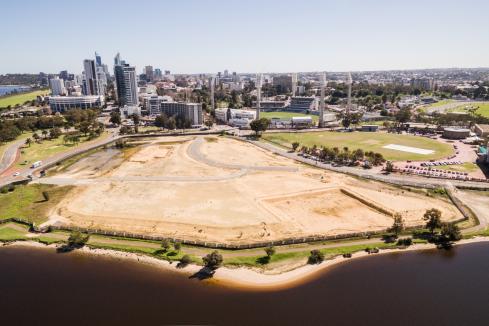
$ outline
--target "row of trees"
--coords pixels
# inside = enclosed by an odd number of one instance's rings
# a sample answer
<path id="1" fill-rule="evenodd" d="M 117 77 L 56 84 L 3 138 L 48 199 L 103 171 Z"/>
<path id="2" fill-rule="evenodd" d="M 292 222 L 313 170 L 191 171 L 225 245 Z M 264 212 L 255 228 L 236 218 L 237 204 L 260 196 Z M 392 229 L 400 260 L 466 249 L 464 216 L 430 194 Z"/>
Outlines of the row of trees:
<path id="1" fill-rule="evenodd" d="M 325 146 L 319 147 L 313 145 L 312 147 L 302 146 L 300 150 L 302 154 L 308 154 L 317 157 L 318 160 L 328 162 L 333 162 L 345 165 L 354 165 L 361 161 L 365 161 L 374 166 L 378 166 L 385 162 L 385 160 L 382 154 L 371 151 L 364 151 L 361 149 L 351 150 L 347 147 L 345 147 L 341 150 L 337 147 L 330 148 Z M 300 145 L 298 142 L 293 142 L 291 147 L 295 152 Z"/>

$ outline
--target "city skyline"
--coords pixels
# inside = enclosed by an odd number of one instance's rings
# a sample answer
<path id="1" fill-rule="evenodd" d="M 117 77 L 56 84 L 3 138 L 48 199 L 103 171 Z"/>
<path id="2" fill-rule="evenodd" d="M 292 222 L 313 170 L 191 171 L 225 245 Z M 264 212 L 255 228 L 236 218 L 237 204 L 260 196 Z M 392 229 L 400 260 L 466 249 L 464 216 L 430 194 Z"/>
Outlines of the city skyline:
<path id="1" fill-rule="evenodd" d="M 80 5 L 53 0 L 40 3 L 29 0 L 21 3 L 4 4 L 5 19 L 0 22 L 0 29 L 7 30 L 15 25 L 15 33 L 4 33 L 2 43 L 2 62 L 0 73 L 36 73 L 40 71 L 55 73 L 65 69 L 75 73 L 81 73 L 81 62 L 85 59 L 93 59 L 96 51 L 112 69 L 113 58 L 118 51 L 141 71 L 147 65 L 178 73 L 213 73 L 226 69 L 230 71 L 247 72 L 366 71 L 442 68 L 465 68 L 488 67 L 487 53 L 489 48 L 485 31 L 489 30 L 489 23 L 484 15 L 489 8 L 489 3 L 479 0 L 470 0 L 460 4 L 450 1 L 412 1 L 408 4 L 390 3 L 384 0 L 367 3 L 356 1 L 309 1 L 307 5 L 286 1 L 250 2 L 242 3 L 215 1 L 212 5 L 195 1 L 168 4 L 149 0 L 144 7 L 134 1 L 129 1 L 118 7 L 118 15 L 111 15 L 115 1 L 99 3 L 91 0 L 83 4 L 96 10 L 96 22 L 84 24 L 83 30 L 73 23 Z M 447 23 L 470 17 L 470 24 Z M 32 33 L 41 27 L 50 32 L 43 34 Z M 51 42 L 57 46 L 44 47 Z"/>

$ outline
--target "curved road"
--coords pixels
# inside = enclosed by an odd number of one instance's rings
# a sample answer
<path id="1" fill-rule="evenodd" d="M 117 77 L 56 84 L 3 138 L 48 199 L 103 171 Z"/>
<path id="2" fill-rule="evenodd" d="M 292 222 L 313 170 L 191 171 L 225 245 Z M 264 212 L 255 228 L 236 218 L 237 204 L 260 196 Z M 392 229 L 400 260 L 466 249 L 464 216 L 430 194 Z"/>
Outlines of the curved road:
<path id="1" fill-rule="evenodd" d="M 1 158 L 0 163 L 0 175 L 4 174 L 15 161 L 17 157 L 19 149 L 21 148 L 21 146 L 25 144 L 25 139 L 21 139 L 14 142 L 10 145 L 7 148 L 4 152 Z"/>

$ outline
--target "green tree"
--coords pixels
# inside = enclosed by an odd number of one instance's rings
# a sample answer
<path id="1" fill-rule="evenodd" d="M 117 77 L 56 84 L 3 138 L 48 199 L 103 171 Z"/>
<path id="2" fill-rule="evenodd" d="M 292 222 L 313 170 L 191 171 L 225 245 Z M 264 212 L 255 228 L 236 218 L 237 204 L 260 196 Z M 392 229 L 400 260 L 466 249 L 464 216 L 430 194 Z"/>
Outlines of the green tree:
<path id="1" fill-rule="evenodd" d="M 254 131 L 257 136 L 262 132 L 266 131 L 270 123 L 270 120 L 266 118 L 259 118 L 261 119 L 253 120 L 250 124 L 250 128 Z"/>
<path id="2" fill-rule="evenodd" d="M 192 261 L 191 257 L 188 255 L 184 255 L 180 260 L 180 266 L 183 267 L 184 267 L 191 263 Z"/>
<path id="3" fill-rule="evenodd" d="M 267 256 L 267 257 L 271 258 L 276 252 L 275 248 L 273 246 L 269 246 L 264 249 L 264 250 Z"/>
<path id="4" fill-rule="evenodd" d="M 404 221 L 401 214 L 397 213 L 394 216 L 394 220 L 393 224 L 390 229 L 390 231 L 394 233 L 396 237 L 403 231 L 405 227 L 404 225 Z"/>
<path id="5" fill-rule="evenodd" d="M 391 161 L 387 161 L 386 164 L 385 168 L 386 172 L 390 172 L 389 173 L 393 172 L 394 168 L 394 166 L 392 162 Z"/>
<path id="6" fill-rule="evenodd" d="M 430 231 L 433 235 L 435 229 L 440 228 L 442 224 L 441 221 L 441 211 L 435 208 L 427 209 L 423 217 L 426 222 L 427 220 L 426 226 Z"/>
<path id="7" fill-rule="evenodd" d="M 177 252 L 181 250 L 181 246 L 182 246 L 180 242 L 175 242 L 174 245 L 175 252 L 176 250 Z"/>
<path id="8" fill-rule="evenodd" d="M 292 148 L 294 152 L 295 152 L 300 145 L 299 142 L 293 142 L 292 144 Z"/>
<path id="9" fill-rule="evenodd" d="M 211 269 L 216 269 L 220 267 L 223 261 L 223 258 L 221 254 L 220 255 L 218 251 L 213 251 L 213 252 L 207 255 L 202 258 L 203 261 L 205 266 Z"/>
<path id="10" fill-rule="evenodd" d="M 324 254 L 319 250 L 315 249 L 310 252 L 310 255 L 308 259 L 308 263 L 311 264 L 319 264 L 323 262 L 324 260 Z"/>
<path id="11" fill-rule="evenodd" d="M 167 239 L 163 239 L 161 242 L 161 246 L 162 248 L 165 252 L 169 250 L 171 246 L 171 245 L 170 241 Z"/>
<path id="12" fill-rule="evenodd" d="M 121 116 L 119 112 L 114 112 L 116 111 L 112 112 L 111 111 L 110 118 L 110 122 L 116 125 L 120 125 L 121 123 Z"/>
<path id="13" fill-rule="evenodd" d="M 29 146 L 30 148 L 32 141 L 32 139 L 31 138 L 27 138 L 25 142 L 25 144 Z"/>
<path id="14" fill-rule="evenodd" d="M 84 234 L 78 231 L 72 231 L 68 239 L 68 245 L 71 247 L 82 247 L 87 243 L 89 239 L 89 235 L 88 234 Z"/>
<path id="15" fill-rule="evenodd" d="M 458 226 L 452 223 L 443 223 L 441 227 L 441 236 L 448 241 L 457 241 L 461 239 L 462 237 L 460 230 Z"/>

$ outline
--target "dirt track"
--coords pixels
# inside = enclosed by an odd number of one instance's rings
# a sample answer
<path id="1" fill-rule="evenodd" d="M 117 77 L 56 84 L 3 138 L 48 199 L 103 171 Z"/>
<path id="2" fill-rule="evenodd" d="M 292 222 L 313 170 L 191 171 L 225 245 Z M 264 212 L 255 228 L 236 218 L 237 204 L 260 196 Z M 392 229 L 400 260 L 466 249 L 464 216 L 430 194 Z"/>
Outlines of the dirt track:
<path id="1" fill-rule="evenodd" d="M 71 182 L 78 185 L 56 208 L 52 217 L 67 219 L 74 225 L 200 240 L 233 243 L 246 243 L 312 235 L 328 235 L 384 229 L 392 225 L 392 217 L 344 193 L 340 189 L 349 189 L 377 205 L 402 214 L 408 225 L 420 224 L 424 209 L 435 207 L 441 209 L 446 220 L 451 220 L 459 217 L 459 213 L 451 203 L 416 193 L 410 193 L 375 182 L 362 181 L 343 175 L 307 167 L 286 158 L 280 157 L 246 143 L 226 138 L 213 137 L 193 139 L 168 139 L 164 142 L 152 140 L 108 160 L 99 157 L 100 167 L 89 163 L 84 167 L 77 164 L 53 178 L 47 178 L 44 182 Z"/>

